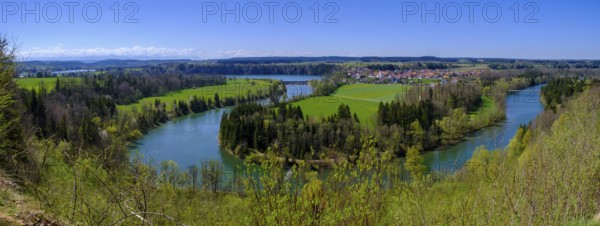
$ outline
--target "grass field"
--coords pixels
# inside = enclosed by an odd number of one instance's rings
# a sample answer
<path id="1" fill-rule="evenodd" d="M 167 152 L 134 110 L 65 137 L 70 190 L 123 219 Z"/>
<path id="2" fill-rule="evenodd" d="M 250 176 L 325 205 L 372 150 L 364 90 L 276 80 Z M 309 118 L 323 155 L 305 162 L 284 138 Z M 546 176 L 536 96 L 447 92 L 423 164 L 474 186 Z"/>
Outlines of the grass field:
<path id="1" fill-rule="evenodd" d="M 295 106 L 299 105 L 305 115 L 318 118 L 331 115 L 337 112 L 338 106 L 343 103 L 349 106 L 352 113 L 356 113 L 362 124 L 370 127 L 375 125 L 376 119 L 376 114 L 380 101 L 387 102 L 394 100 L 397 95 L 401 95 L 407 91 L 410 86 L 395 84 L 388 85 L 386 84 L 353 84 L 340 87 L 335 93 L 328 97 L 313 97 L 293 103 Z"/>
<path id="2" fill-rule="evenodd" d="M 57 79 L 58 78 L 19 78 L 15 80 L 18 86 L 27 89 L 34 89 L 37 91 L 39 91 L 41 87 L 45 87 L 48 91 L 54 90 Z M 64 84 L 64 83 L 75 82 L 80 82 L 81 78 L 60 78 L 60 82 Z"/>
<path id="3" fill-rule="evenodd" d="M 213 99 L 215 93 L 218 93 L 221 99 L 228 97 L 243 96 L 249 93 L 256 94 L 260 89 L 264 93 L 268 92 L 268 90 L 271 84 L 271 81 L 265 80 L 235 79 L 233 80 L 228 80 L 226 85 L 209 86 L 192 89 L 187 89 L 171 92 L 161 96 L 143 98 L 134 104 L 124 105 L 118 105 L 117 108 L 120 111 L 131 111 L 136 108 L 140 110 L 142 105 L 153 104 L 156 99 L 166 103 L 167 103 L 167 110 L 171 110 L 173 101 L 188 100 L 195 95 L 195 96 Z"/>
<path id="4" fill-rule="evenodd" d="M 495 111 L 497 111 L 497 107 L 493 100 L 491 98 L 483 96 L 482 99 L 482 103 L 480 107 L 475 111 L 471 112 L 469 112 L 469 116 L 473 117 L 471 118 L 483 115 L 488 115 Z"/>
<path id="5" fill-rule="evenodd" d="M 474 65 L 469 63 L 466 63 L 462 64 L 457 64 L 462 67 L 460 68 L 453 69 L 460 72 L 465 72 L 471 70 L 485 70 L 489 69 L 488 65 L 486 64 L 474 64 Z"/>

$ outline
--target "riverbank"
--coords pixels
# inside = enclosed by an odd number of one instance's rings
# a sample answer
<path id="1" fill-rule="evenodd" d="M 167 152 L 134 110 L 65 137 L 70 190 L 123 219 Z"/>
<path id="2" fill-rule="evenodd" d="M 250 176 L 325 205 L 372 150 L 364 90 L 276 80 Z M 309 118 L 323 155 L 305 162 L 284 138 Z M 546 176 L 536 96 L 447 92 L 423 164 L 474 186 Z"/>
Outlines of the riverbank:
<path id="1" fill-rule="evenodd" d="M 522 89 L 527 95 L 516 93 L 507 95 L 505 99 L 505 118 L 492 125 L 473 132 L 462 141 L 453 145 L 445 146 L 423 154 L 425 160 L 425 164 L 432 170 L 453 171 L 460 169 L 472 156 L 475 151 L 478 147 L 484 147 L 489 150 L 496 150 L 505 148 L 509 143 L 511 138 L 515 135 L 519 126 L 528 124 L 532 121 L 544 110 L 544 106 L 540 101 L 540 95 L 538 92 L 545 84 L 541 84 Z"/>
<path id="2" fill-rule="evenodd" d="M 330 132 L 322 133 L 318 122 L 304 120 L 303 117 L 295 116 L 298 111 L 295 107 L 288 105 L 283 113 L 279 112 L 272 116 L 268 109 L 264 109 L 247 106 L 236 113 L 227 118 L 227 125 L 221 128 L 221 132 L 226 132 L 223 136 L 227 138 L 227 145 L 221 145 L 228 149 L 228 153 L 235 154 L 243 159 L 248 159 L 258 163 L 265 153 L 256 148 L 256 144 L 272 144 L 277 141 L 274 152 L 287 154 L 290 163 L 306 159 L 319 160 L 319 164 L 337 162 L 350 157 L 353 150 L 357 150 L 356 145 L 348 149 L 347 142 L 339 144 L 334 140 L 334 146 L 329 146 L 321 140 L 324 135 L 326 139 L 339 139 L 337 142 L 346 140 L 350 142 L 374 135 L 377 140 L 379 150 L 389 150 L 384 142 L 390 142 L 382 138 L 386 136 L 395 139 L 387 131 L 393 127 L 382 127 L 377 130 L 382 136 L 362 130 L 364 133 L 359 134 L 359 138 L 352 139 L 354 132 L 336 129 L 336 124 L 340 115 L 350 115 L 352 112 L 346 113 L 340 112 L 321 123 L 328 123 L 334 128 Z M 503 95 L 501 99 L 497 101 L 488 96 L 483 96 L 480 107 L 468 113 L 460 108 L 454 109 L 452 114 L 434 122 L 443 131 L 442 136 L 437 137 L 438 141 L 432 146 L 425 147 L 424 154 L 450 148 L 456 145 L 467 141 L 481 130 L 501 125 L 506 118 L 506 105 L 519 96 L 511 95 Z M 258 140 L 256 135 L 252 138 L 242 137 L 236 138 L 237 134 L 255 134 L 258 132 L 267 139 Z M 407 135 L 422 133 L 419 123 L 414 122 L 409 126 L 413 131 Z M 334 148 L 322 148 L 315 151 L 297 149 L 308 146 L 313 147 L 336 147 Z M 403 148 L 414 145 L 415 139 L 408 139 L 408 143 L 404 143 Z M 265 128 L 259 131 L 255 131 L 251 129 L 264 124 Z M 306 135 L 307 131 L 316 131 L 320 133 Z M 350 138 L 343 135 L 339 135 L 340 131 L 344 131 Z M 288 129 L 281 132 L 281 125 Z M 355 126 L 350 124 L 350 128 L 358 128 Z M 240 142 L 247 145 L 239 146 Z M 534 100 L 539 103 L 539 97 Z M 521 123 L 528 124 L 529 120 Z M 270 141 L 276 136 L 277 140 Z M 404 155 L 396 153 L 399 157 Z M 246 125 L 241 127 L 236 125 Z"/>
<path id="3" fill-rule="evenodd" d="M 304 160 L 292 158 L 280 157 L 269 157 L 264 153 L 256 151 L 252 151 L 254 152 L 242 160 L 246 163 L 260 164 L 268 158 L 271 160 L 275 160 L 282 163 L 286 165 L 293 165 L 298 164 L 302 162 L 308 164 L 312 166 L 323 167 L 329 167 L 335 164 L 343 161 L 340 159 L 335 159 L 331 158 L 327 159 L 320 159 Z M 242 159 L 241 157 L 236 155 L 233 150 L 226 148 L 225 147 L 224 151 L 233 156 L 237 158 Z"/>
<path id="4" fill-rule="evenodd" d="M 219 145 L 218 137 L 222 116 L 228 108 L 211 110 L 203 113 L 178 118 L 168 122 L 150 131 L 130 145 L 130 152 L 144 155 L 146 160 L 151 160 L 155 163 L 170 160 L 177 162 L 182 167 L 193 165 L 199 165 L 203 162 L 214 160 L 220 162 L 227 168 L 234 169 L 244 162 L 232 155 L 230 150 L 226 150 Z M 509 95 L 505 97 L 507 105 L 506 114 L 506 120 L 499 120 L 492 125 L 469 133 L 452 145 L 440 146 L 434 150 L 423 153 L 427 165 L 433 169 L 437 168 L 441 165 L 453 164 L 457 162 L 463 162 L 469 158 L 477 146 L 483 145 L 495 149 L 501 144 L 508 145 L 508 139 L 497 138 L 500 134 L 504 137 L 513 136 L 520 124 L 526 124 L 544 107 L 534 107 L 530 112 L 531 103 L 515 102 L 515 95 Z M 288 93 L 295 91 L 307 95 L 311 89 L 307 87 L 297 87 L 290 89 L 288 86 Z M 485 100 L 478 112 L 489 112 L 489 106 Z M 469 114 L 469 118 L 476 118 L 476 114 Z M 273 79 L 283 80 L 280 75 Z M 296 79 L 295 75 L 288 79 Z M 328 159 L 330 163 L 336 159 Z M 315 75 L 312 79 L 319 78 Z M 523 117 L 528 115 L 532 117 Z"/>
<path id="5" fill-rule="evenodd" d="M 481 106 L 475 111 L 467 113 L 469 119 L 467 127 L 468 129 L 464 134 L 457 139 L 446 140 L 440 145 L 433 149 L 441 149 L 445 148 L 450 147 L 459 143 L 463 142 L 474 134 L 485 128 L 491 127 L 503 122 L 506 118 L 505 106 L 499 106 L 495 101 L 488 97 L 483 96 Z"/>
<path id="6" fill-rule="evenodd" d="M 208 161 L 217 161 L 229 168 L 235 169 L 242 161 L 227 152 L 221 148 L 218 142 L 219 129 L 222 117 L 224 113 L 229 111 L 230 107 L 224 107 L 210 110 L 205 112 L 173 118 L 157 126 L 143 134 L 140 138 L 129 144 L 130 157 L 134 159 L 138 154 L 143 156 L 146 162 L 158 163 L 171 160 L 175 161 L 179 166 L 186 167 L 192 165 L 199 165 L 203 162 Z M 280 81 L 295 81 L 298 79 L 313 80 L 322 78 L 319 76 L 292 76 L 274 75 L 270 76 L 260 75 L 246 75 L 242 76 L 226 76 L 242 79 L 270 79 Z M 301 86 L 295 85 L 286 87 L 288 97 L 296 97 L 312 94 L 312 89 L 308 86 Z"/>

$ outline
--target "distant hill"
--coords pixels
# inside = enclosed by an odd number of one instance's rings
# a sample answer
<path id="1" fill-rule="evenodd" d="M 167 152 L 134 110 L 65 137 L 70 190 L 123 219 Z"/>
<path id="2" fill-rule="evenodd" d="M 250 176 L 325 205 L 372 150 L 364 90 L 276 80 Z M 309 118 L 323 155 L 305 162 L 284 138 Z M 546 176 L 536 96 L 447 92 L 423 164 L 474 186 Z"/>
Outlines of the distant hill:
<path id="1" fill-rule="evenodd" d="M 416 57 L 378 57 L 374 56 L 370 57 L 355 57 L 333 56 L 326 56 L 324 57 L 252 57 L 236 58 L 217 60 L 220 63 L 238 63 L 243 64 L 252 63 L 256 64 L 269 63 L 294 63 L 317 62 L 339 63 L 356 61 L 359 62 L 407 62 L 430 61 L 447 62 L 472 61 L 478 61 L 474 58 L 442 58 L 430 56 Z"/>
<path id="2" fill-rule="evenodd" d="M 488 64 L 493 69 L 512 68 L 511 64 L 518 64 L 522 66 L 527 66 L 523 63 L 548 65 L 557 68 L 600 68 L 600 61 L 580 60 L 530 60 L 520 59 L 486 58 L 454 57 L 446 58 L 430 56 L 414 57 L 379 57 L 375 56 L 359 57 L 333 56 L 325 56 L 321 57 L 247 57 L 223 59 L 195 60 L 180 59 L 166 60 L 111 59 L 96 61 L 22 61 L 19 73 L 27 76 L 34 76 L 41 73 L 46 75 L 56 71 L 83 70 L 89 69 L 98 70 L 108 70 L 124 68 L 143 68 L 146 73 L 163 73 L 167 71 L 188 74 L 198 73 L 203 74 L 315 74 L 323 75 L 331 72 L 337 64 L 350 62 L 373 63 L 384 63 L 388 64 L 399 63 L 426 62 L 446 64 Z"/>
<path id="3" fill-rule="evenodd" d="M 72 61 L 29 61 L 21 62 L 22 69 L 33 68 L 43 68 L 54 71 L 57 70 L 68 70 L 89 69 L 114 68 L 134 67 L 153 66 L 164 64 L 173 63 L 181 63 L 190 62 L 190 60 L 179 59 L 171 60 L 126 60 L 108 59 L 94 62 Z"/>

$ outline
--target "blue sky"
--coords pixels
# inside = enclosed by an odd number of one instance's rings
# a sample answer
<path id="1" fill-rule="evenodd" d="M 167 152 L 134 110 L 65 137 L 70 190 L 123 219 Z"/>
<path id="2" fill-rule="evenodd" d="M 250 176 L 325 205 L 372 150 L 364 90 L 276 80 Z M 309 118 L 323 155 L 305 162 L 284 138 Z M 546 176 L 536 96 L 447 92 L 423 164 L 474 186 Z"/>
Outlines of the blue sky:
<path id="1" fill-rule="evenodd" d="M 125 58 L 155 59 L 178 58 L 201 59 L 255 56 L 417 56 L 525 58 L 546 59 L 600 59 L 600 1 L 590 0 L 569 2 L 552 0 L 536 1 L 507 0 L 497 1 L 441 1 L 325 0 L 247 0 L 201 1 L 179 0 L 124 0 L 82 1 L 77 5 L 72 5 L 73 0 L 33 1 L 2 1 L 0 5 L 0 32 L 19 42 L 21 55 L 24 60 L 48 59 L 82 59 Z M 222 16 L 225 7 L 231 11 Z M 296 14 L 299 8 L 303 15 Z"/>

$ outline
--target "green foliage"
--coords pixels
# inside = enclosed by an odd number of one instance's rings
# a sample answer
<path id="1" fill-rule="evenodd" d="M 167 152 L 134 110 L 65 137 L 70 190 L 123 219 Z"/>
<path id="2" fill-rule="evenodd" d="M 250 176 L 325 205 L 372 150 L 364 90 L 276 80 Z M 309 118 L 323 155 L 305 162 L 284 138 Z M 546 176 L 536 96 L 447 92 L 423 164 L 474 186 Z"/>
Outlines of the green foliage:
<path id="1" fill-rule="evenodd" d="M 503 159 L 499 152 L 495 151 L 490 151 L 482 146 L 476 149 L 471 158 L 465 165 L 466 169 L 468 172 L 468 179 L 479 180 L 483 180 L 497 178 L 498 176 L 499 165 L 501 164 Z"/>
<path id="2" fill-rule="evenodd" d="M 29 157 L 23 145 L 24 141 L 24 135 L 20 123 L 21 116 L 19 103 L 15 99 L 15 95 L 16 86 L 13 80 L 16 70 L 15 60 L 16 54 L 16 49 L 9 47 L 10 44 L 5 37 L 0 37 L 0 167 L 13 173 L 20 164 L 26 164 Z"/>
<path id="3" fill-rule="evenodd" d="M 450 117 L 444 117 L 440 123 L 440 126 L 443 132 L 442 138 L 445 143 L 449 143 L 457 140 L 464 136 L 469 130 L 468 125 L 468 117 L 464 109 L 460 108 L 458 109 L 454 109 Z"/>
<path id="4" fill-rule="evenodd" d="M 383 190 L 385 173 L 390 170 L 388 162 L 392 156 L 388 154 L 379 155 L 373 140 L 364 139 L 361 141 L 363 150 L 357 158 L 356 166 L 351 166 L 347 161 L 340 161 L 332 166 L 330 174 L 326 177 L 309 170 L 309 164 L 303 161 L 289 169 L 286 174 L 279 160 L 271 156 L 269 160 L 263 162 L 261 170 L 250 170 L 247 182 L 247 192 L 250 199 L 251 223 L 257 225 L 357 225 L 374 225 L 381 221 L 384 212 L 386 191 Z"/>
<path id="5" fill-rule="evenodd" d="M 277 110 L 254 103 L 238 105 L 229 113 L 223 114 L 219 136 L 222 146 L 243 158 L 250 156 L 252 151 L 263 152 L 269 148 L 280 157 L 285 157 L 295 159 L 317 159 L 323 154 L 331 158 L 345 158 L 359 148 L 358 143 L 362 133 L 358 124 L 352 116 L 349 106 L 339 105 L 339 115 L 335 114 L 326 118 L 321 123 L 303 117 L 303 111 L 299 106 L 280 104 Z M 348 140 L 349 135 L 353 137 Z"/>
<path id="6" fill-rule="evenodd" d="M 419 147 L 414 146 L 409 148 L 407 152 L 406 157 L 404 164 L 405 169 L 409 172 L 414 180 L 421 180 L 424 175 L 427 168 L 424 164 L 424 158 L 420 155 L 420 151 Z"/>
<path id="7" fill-rule="evenodd" d="M 460 83 L 440 86 L 434 88 L 412 89 L 404 98 L 388 103 L 380 102 L 377 119 L 381 136 L 403 144 L 400 148 L 395 146 L 394 150 L 401 153 L 412 145 L 417 145 L 424 149 L 431 149 L 443 145 L 455 143 L 471 132 L 493 124 L 504 118 L 503 102 L 497 102 L 482 94 L 481 87 L 473 83 Z M 416 121 L 419 123 L 420 129 L 411 124 Z M 419 136 L 414 136 L 415 132 L 419 132 Z M 467 114 L 469 108 L 471 113 Z"/>
<path id="8" fill-rule="evenodd" d="M 436 119 L 440 117 L 443 114 L 436 108 L 431 100 L 423 100 L 425 101 L 420 101 L 414 104 L 410 104 L 400 101 L 396 101 L 384 104 L 380 102 L 378 113 L 378 125 L 398 125 L 404 128 L 408 128 L 416 119 L 425 128 L 429 129 L 431 125 L 433 125 Z"/>
<path id="9" fill-rule="evenodd" d="M 525 149 L 529 143 L 531 139 L 532 136 L 531 131 L 528 127 L 524 126 L 521 126 L 517 131 L 516 135 L 511 140 L 507 148 L 508 157 L 511 159 L 515 159 L 519 157 Z"/>
<path id="10" fill-rule="evenodd" d="M 565 111 L 553 125 L 550 132 L 538 128 L 533 132 L 522 128 L 506 151 L 489 151 L 480 147 L 466 165 L 464 169 L 441 182 L 425 186 L 413 183 L 400 189 L 398 195 L 393 197 L 393 204 L 389 223 L 400 222 L 422 225 L 455 225 L 474 224 L 497 225 L 555 225 L 568 224 L 581 219 L 591 220 L 600 210 L 598 187 L 600 187 L 600 153 L 597 148 L 600 144 L 600 115 L 597 114 L 600 101 L 598 88 L 585 93 L 566 107 Z M 516 154 L 510 154 L 512 150 L 524 148 L 525 150 L 517 163 Z"/>
<path id="11" fill-rule="evenodd" d="M 162 164 L 160 173 L 154 168 L 135 160 L 129 166 L 119 169 L 106 170 L 94 157 L 81 157 L 74 159 L 69 158 L 67 153 L 75 151 L 73 146 L 65 142 L 55 143 L 49 140 L 41 140 L 36 147 L 40 151 L 36 157 L 37 166 L 36 171 L 41 173 L 38 181 L 24 180 L 24 187 L 28 193 L 39 201 L 45 210 L 51 213 L 63 222 L 74 225 L 109 225 L 118 224 L 129 225 L 148 224 L 167 225 L 194 224 L 200 222 L 210 222 L 214 224 L 238 225 L 248 222 L 246 218 L 247 213 L 246 202 L 243 198 L 232 194 L 217 195 L 198 191 L 192 183 L 197 183 L 192 178 L 199 175 L 192 169 L 183 173 L 174 162 L 166 162 Z"/>
<path id="12" fill-rule="evenodd" d="M 132 130 L 127 136 L 127 140 L 136 140 L 140 138 L 142 138 L 140 137 L 144 135 L 138 130 L 136 129 Z"/>
<path id="13" fill-rule="evenodd" d="M 342 104 L 338 106 L 337 116 L 341 119 L 351 119 L 352 117 L 349 106 Z"/>
<path id="14" fill-rule="evenodd" d="M 335 92 L 338 87 L 342 86 L 345 82 L 343 82 L 345 75 L 341 72 L 337 72 L 331 75 L 327 76 L 327 78 L 322 80 L 313 80 L 309 81 L 309 85 L 314 89 L 314 96 L 328 96 L 334 92 Z"/>
<path id="15" fill-rule="evenodd" d="M 482 104 L 480 108 L 473 112 L 469 113 L 470 119 L 470 126 L 473 130 L 477 130 L 488 126 L 492 126 L 500 120 L 504 119 L 505 115 L 504 106 L 500 105 L 504 102 L 499 102 L 495 101 L 491 98 L 486 96 L 482 96 Z"/>
<path id="16" fill-rule="evenodd" d="M 545 100 L 546 109 L 551 109 L 556 112 L 557 106 L 561 105 L 564 99 L 569 97 L 575 94 L 583 91 L 586 85 L 584 80 L 580 80 L 577 78 L 557 78 L 549 81 L 547 85 L 542 88 L 542 95 L 544 102 Z"/>

